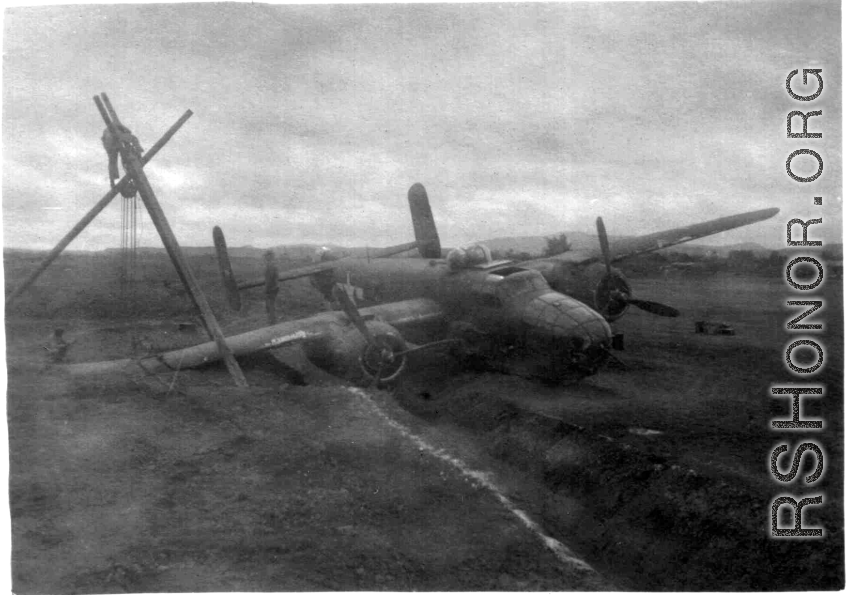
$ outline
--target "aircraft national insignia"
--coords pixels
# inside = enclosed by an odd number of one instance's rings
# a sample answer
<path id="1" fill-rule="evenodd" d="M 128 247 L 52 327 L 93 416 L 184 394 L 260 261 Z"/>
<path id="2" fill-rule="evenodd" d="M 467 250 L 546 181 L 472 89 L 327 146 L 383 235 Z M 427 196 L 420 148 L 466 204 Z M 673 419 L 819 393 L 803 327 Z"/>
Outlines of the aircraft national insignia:
<path id="1" fill-rule="evenodd" d="M 294 333 L 280 337 L 273 338 L 268 344 L 272 346 L 276 346 L 298 340 L 307 338 L 308 336 L 304 330 L 301 330 Z"/>

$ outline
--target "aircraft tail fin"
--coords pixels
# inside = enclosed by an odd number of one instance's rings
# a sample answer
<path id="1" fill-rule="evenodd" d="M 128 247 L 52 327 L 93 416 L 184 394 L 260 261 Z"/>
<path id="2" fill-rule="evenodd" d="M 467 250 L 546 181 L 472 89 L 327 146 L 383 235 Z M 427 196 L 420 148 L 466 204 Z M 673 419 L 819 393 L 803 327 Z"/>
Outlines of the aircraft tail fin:
<path id="1" fill-rule="evenodd" d="M 213 238 L 218 260 L 219 268 L 228 303 L 232 310 L 237 311 L 241 311 L 241 300 L 238 286 L 231 265 L 224 235 L 221 227 L 215 226 L 213 229 Z"/>
<path id="2" fill-rule="evenodd" d="M 419 244 L 418 249 L 422 258 L 441 258 L 441 245 L 426 191 L 423 185 L 415 182 L 408 191 L 408 198 L 416 240 Z"/>

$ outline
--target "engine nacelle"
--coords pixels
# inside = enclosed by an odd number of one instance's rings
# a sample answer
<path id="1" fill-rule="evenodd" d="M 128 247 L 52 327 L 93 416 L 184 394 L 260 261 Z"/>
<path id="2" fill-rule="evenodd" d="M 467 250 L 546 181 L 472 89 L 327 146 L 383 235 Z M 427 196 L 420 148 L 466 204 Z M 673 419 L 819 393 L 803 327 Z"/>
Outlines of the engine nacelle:
<path id="1" fill-rule="evenodd" d="M 605 266 L 598 262 L 587 267 L 584 274 L 588 281 L 588 286 L 594 288 L 593 295 L 593 307 L 604 316 L 607 321 L 611 322 L 623 316 L 629 307 L 627 299 L 631 294 L 631 288 L 626 278 L 620 270 L 613 267 L 611 274 L 607 274 Z"/>
<path id="2" fill-rule="evenodd" d="M 380 382 L 391 382 L 401 375 L 406 365 L 406 342 L 396 328 L 384 322 L 369 319 L 365 324 L 374 339 L 375 345 L 369 345 L 366 339 L 352 323 L 340 323 L 332 333 L 323 340 L 308 344 L 305 349 L 306 356 L 315 365 L 334 375 L 346 378 L 354 382 L 370 383 L 378 374 Z"/>
<path id="3" fill-rule="evenodd" d="M 583 268 L 567 262 L 552 262 L 538 267 L 554 290 L 574 298 L 594 308 L 604 316 L 610 322 L 620 318 L 626 311 L 629 305 L 626 300 L 616 296 L 631 296 L 631 290 L 629 283 L 619 269 L 613 268 L 611 277 L 608 275 L 604 265 L 600 263 L 595 263 Z"/>

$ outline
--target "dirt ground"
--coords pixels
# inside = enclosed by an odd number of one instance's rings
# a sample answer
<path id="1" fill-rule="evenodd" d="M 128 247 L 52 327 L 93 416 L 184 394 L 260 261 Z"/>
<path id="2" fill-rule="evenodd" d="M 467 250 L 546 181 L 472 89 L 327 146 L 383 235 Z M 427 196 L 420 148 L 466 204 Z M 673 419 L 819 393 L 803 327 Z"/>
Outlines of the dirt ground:
<path id="1" fill-rule="evenodd" d="M 804 401 L 804 415 L 824 417 L 827 431 L 815 436 L 829 458 L 820 484 L 827 505 L 808 509 L 805 524 L 825 527 L 825 539 L 773 541 L 767 537 L 769 502 L 786 489 L 769 475 L 769 456 L 776 443 L 798 439 L 769 430 L 770 419 L 787 417 L 789 400 L 770 397 L 769 386 L 791 380 L 782 362 L 792 295 L 782 281 L 728 276 L 633 281 L 637 296 L 671 304 L 685 312 L 679 319 L 662 319 L 633 310 L 615 325 L 627 337 L 622 362 L 573 387 L 550 387 L 517 377 L 475 372 L 448 373 L 443 356 L 426 355 L 393 391 L 356 392 L 304 362 L 296 352 L 281 352 L 246 363 L 251 389 L 232 389 L 222 368 L 152 378 L 133 368 L 120 377 L 74 380 L 45 363 L 42 346 L 59 323 L 75 342 L 69 357 L 74 361 L 124 357 L 145 349 L 191 344 L 200 337 L 184 297 L 165 295 L 158 278 L 174 273 L 155 261 L 143 272 L 152 281 L 130 309 L 116 298 L 114 285 L 94 282 L 101 267 L 70 254 L 58 275 L 40 284 L 21 308 L 6 315 L 14 592 L 25 593 L 308 590 L 830 589 L 843 587 L 843 373 L 842 288 L 829 284 L 824 320 L 827 364 L 816 379 L 827 386 L 826 397 Z M 261 324 L 259 295 L 239 317 L 225 312 L 211 259 L 195 258 L 192 264 L 229 333 Z M 284 285 L 280 309 L 292 318 L 321 309 L 307 281 Z M 732 337 L 694 334 L 695 320 L 727 321 L 738 333 Z M 18 262 L 7 268 L 7 288 L 27 268 Z M 235 262 L 243 278 L 260 264 Z M 514 508 L 535 524 L 528 528 Z"/>
<path id="2" fill-rule="evenodd" d="M 548 590 L 597 588 L 605 584 L 594 573 L 570 570 L 490 494 L 446 463 L 427 455 L 378 416 L 368 401 L 339 387 L 291 387 L 234 389 L 190 372 L 182 380 L 183 394 L 123 378 L 70 383 L 62 374 L 15 370 L 9 392 L 14 591 L 20 593 L 70 593 L 184 591 L 405 590 Z M 247 374 L 256 385 L 273 383 L 259 370 Z"/>

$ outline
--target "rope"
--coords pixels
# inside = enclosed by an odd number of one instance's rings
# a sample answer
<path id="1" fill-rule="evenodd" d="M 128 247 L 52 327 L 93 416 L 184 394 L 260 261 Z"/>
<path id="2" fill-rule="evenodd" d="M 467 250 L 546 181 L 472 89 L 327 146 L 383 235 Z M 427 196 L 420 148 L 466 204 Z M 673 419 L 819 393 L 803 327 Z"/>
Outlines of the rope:
<path id="1" fill-rule="evenodd" d="M 119 276 L 120 284 L 120 298 L 125 302 L 131 297 L 137 280 L 138 225 L 138 202 L 136 197 L 124 198 L 121 202 L 121 251 Z"/>
<path id="2" fill-rule="evenodd" d="M 120 298 L 125 308 L 133 295 L 137 279 L 138 215 L 137 189 L 132 179 L 121 191 L 123 198 L 121 202 L 121 251 L 119 276 L 120 290 Z M 129 171 L 124 155 L 131 153 L 141 156 L 143 150 L 138 140 L 129 129 L 115 120 L 114 124 L 116 132 L 114 133 L 107 127 L 101 138 L 103 146 L 107 153 L 110 184 L 114 188 L 119 175 L 117 162 L 120 154 L 125 171 Z"/>
<path id="3" fill-rule="evenodd" d="M 185 353 L 183 352 L 180 357 L 178 364 L 167 392 L 166 397 L 170 395 L 171 390 L 172 390 L 175 383 L 176 383 L 177 377 L 180 371 L 182 362 L 184 357 Z"/>
<path id="4" fill-rule="evenodd" d="M 142 361 L 152 358 L 147 357 L 134 359 L 131 361 L 136 364 L 144 373 L 148 377 L 152 378 L 168 389 L 166 396 L 169 395 L 173 387 L 173 382 L 169 385 L 155 373 L 144 366 Z M 177 387 L 176 392 L 185 396 L 189 396 L 182 390 Z M 173 379 L 176 380 L 176 374 Z M 154 357 L 153 359 L 158 359 Z"/>

